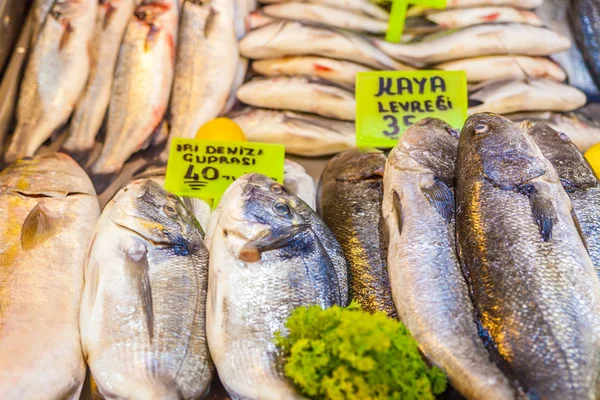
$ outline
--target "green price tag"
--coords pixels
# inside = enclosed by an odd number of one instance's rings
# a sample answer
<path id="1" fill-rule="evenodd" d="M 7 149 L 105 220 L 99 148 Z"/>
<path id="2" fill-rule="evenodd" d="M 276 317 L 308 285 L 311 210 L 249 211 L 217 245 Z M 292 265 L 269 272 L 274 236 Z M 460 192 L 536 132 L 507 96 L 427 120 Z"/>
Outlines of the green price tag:
<path id="1" fill-rule="evenodd" d="M 283 145 L 248 142 L 220 141 L 173 138 L 171 145 L 166 174 L 165 189 L 181 196 L 197 197 L 218 200 L 231 183 L 236 179 L 247 173 L 258 173 L 263 174 L 283 184 L 285 149 Z"/>
<path id="2" fill-rule="evenodd" d="M 412 4 L 431 8 L 442 9 L 446 8 L 446 0 L 393 0 L 390 16 L 388 29 L 386 35 L 386 41 L 397 43 L 400 42 L 405 23 L 406 16 L 408 5 Z"/>
<path id="3" fill-rule="evenodd" d="M 358 147 L 368 147 L 390 148 L 395 146 L 398 139 L 407 128 L 419 120 L 428 117 L 440 118 L 459 130 L 467 118 L 468 100 L 466 75 L 464 71 L 421 71 L 383 71 L 359 72 L 356 81 L 356 100 L 357 104 L 356 137 Z"/>

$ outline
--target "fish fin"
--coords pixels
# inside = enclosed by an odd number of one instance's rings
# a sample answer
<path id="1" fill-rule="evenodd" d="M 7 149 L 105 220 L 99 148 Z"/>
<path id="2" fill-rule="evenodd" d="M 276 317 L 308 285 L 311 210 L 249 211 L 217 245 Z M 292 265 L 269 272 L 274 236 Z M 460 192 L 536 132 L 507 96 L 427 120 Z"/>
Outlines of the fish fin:
<path id="1" fill-rule="evenodd" d="M 30 212 L 23 223 L 21 234 L 21 244 L 23 249 L 27 251 L 43 243 L 47 240 L 57 235 L 64 226 L 63 222 L 67 219 L 64 214 L 51 213 L 45 206 L 45 201 L 41 200 Z"/>
<path id="2" fill-rule="evenodd" d="M 402 211 L 402 207 L 400 199 L 400 196 L 396 190 L 392 191 L 393 201 L 392 208 L 393 206 L 393 211 L 396 217 L 396 219 L 398 226 L 399 235 L 403 234 L 402 233 L 403 228 Z"/>
<path id="3" fill-rule="evenodd" d="M 533 186 L 529 186 L 526 190 L 530 200 L 532 215 L 535 221 L 539 227 L 543 242 L 552 239 L 552 231 L 557 218 L 557 216 L 551 199 L 547 198 L 544 194 Z"/>
<path id="4" fill-rule="evenodd" d="M 293 225 L 275 229 L 271 231 L 267 230 L 260 233 L 252 239 L 247 242 L 240 250 L 239 258 L 243 261 L 248 262 L 257 262 L 260 258 L 262 253 L 265 252 L 282 248 L 287 246 L 293 242 L 298 235 L 310 229 L 310 225 L 306 224 L 301 224 L 299 225 Z"/>
<path id="5" fill-rule="evenodd" d="M 480 105 L 484 104 L 484 102 L 476 99 L 470 98 L 468 100 L 468 106 L 469 108 L 474 107 L 480 106 Z"/>
<path id="6" fill-rule="evenodd" d="M 109 2 L 106 5 L 106 10 L 103 22 L 103 30 L 104 30 L 109 26 L 114 15 L 117 10 L 118 9 Z"/>
<path id="7" fill-rule="evenodd" d="M 588 246 L 580 224 L 576 215 L 573 209 L 571 207 L 571 211 L 570 213 L 579 236 L 586 250 L 588 250 Z"/>
<path id="8" fill-rule="evenodd" d="M 446 222 L 450 223 L 453 217 L 455 205 L 454 200 L 454 195 L 452 191 L 443 181 L 438 178 L 434 178 L 433 184 L 421 188 L 422 192 L 429 202 Z"/>
<path id="9" fill-rule="evenodd" d="M 142 244 L 132 247 L 126 250 L 125 255 L 125 265 L 126 273 L 136 289 L 138 296 L 141 302 L 142 308 L 144 314 L 149 335 L 150 342 L 152 342 L 154 333 L 153 318 L 153 307 L 152 294 L 149 275 L 149 265 L 147 255 L 147 249 L 145 245 Z"/>
<path id="10" fill-rule="evenodd" d="M 63 23 L 64 29 L 64 31 L 59 44 L 59 51 L 64 49 L 66 47 L 73 36 L 74 29 L 73 27 L 68 20 Z"/>

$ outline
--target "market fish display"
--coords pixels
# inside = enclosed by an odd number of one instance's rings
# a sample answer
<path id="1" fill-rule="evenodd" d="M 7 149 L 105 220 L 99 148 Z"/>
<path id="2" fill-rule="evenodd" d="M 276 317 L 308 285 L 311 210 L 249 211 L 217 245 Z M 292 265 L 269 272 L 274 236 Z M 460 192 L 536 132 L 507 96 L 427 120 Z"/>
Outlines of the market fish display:
<path id="1" fill-rule="evenodd" d="M 245 57 L 253 59 L 261 59 L 288 56 L 314 55 L 350 61 L 366 65 L 374 68 L 388 70 L 405 70 L 411 68 L 394 60 L 373 45 L 373 40 L 365 36 L 321 25 L 315 25 L 301 22 L 284 20 L 271 23 L 250 32 L 239 43 L 240 52 Z"/>
<path id="2" fill-rule="evenodd" d="M 222 209 L 212 236 L 207 307 L 207 332 L 211 355 L 215 363 L 220 379 L 232 398 L 288 399 L 301 398 L 290 381 L 285 378 L 278 350 L 273 340 L 276 332 L 283 329 L 286 320 L 294 309 L 301 306 L 318 305 L 323 308 L 345 304 L 340 283 L 325 243 L 319 237 L 303 214 L 306 210 L 298 211 L 298 203 L 303 203 L 283 186 L 261 175 L 251 174 L 240 178 L 232 184 L 221 200 Z"/>
<path id="3" fill-rule="evenodd" d="M 173 80 L 175 49 L 176 45 L 179 13 L 177 0 L 165 0 L 161 2 L 145 0 L 136 9 L 134 15 L 129 21 L 118 58 L 108 112 L 107 131 L 101 154 L 90 168 L 97 188 L 102 191 L 121 169 L 129 157 L 149 143 L 151 136 L 163 119 L 169 100 Z"/>
<path id="4" fill-rule="evenodd" d="M 289 110 L 314 113 L 326 117 L 350 121 L 354 121 L 356 116 L 356 104 L 353 92 L 322 80 L 305 77 L 272 77 L 262 78 L 255 78 L 241 86 L 237 93 L 238 99 L 247 104 L 258 107 Z"/>
<path id="5" fill-rule="evenodd" d="M 533 25 L 541 25 L 541 21 L 534 12 L 510 7 L 484 6 L 475 8 L 459 9 L 452 9 L 432 12 L 426 14 L 425 18 L 434 23 L 441 28 L 452 29 L 487 23 L 505 23 L 510 22 L 523 23 Z"/>
<path id="6" fill-rule="evenodd" d="M 600 87 L 600 2 L 597 0 L 573 0 L 570 4 L 569 15 L 575 39 L 591 75 L 597 87 Z"/>
<path id="7" fill-rule="evenodd" d="M 94 31 L 97 4 L 96 0 L 56 0 L 40 32 L 40 37 L 36 40 L 27 64 L 20 90 L 16 114 L 17 126 L 4 157 L 5 162 L 9 163 L 22 156 L 32 156 L 47 139 L 68 120 L 87 82 L 91 61 L 89 51 Z"/>
<path id="8" fill-rule="evenodd" d="M 508 23 L 504 24 L 485 24 L 473 26 L 457 30 L 450 30 L 440 33 L 427 36 L 419 40 L 408 43 L 392 43 L 380 40 L 373 42 L 388 55 L 404 63 L 420 67 L 430 64 L 459 59 L 489 55 L 503 55 L 508 54 L 538 56 L 544 56 L 567 50 L 571 45 L 570 41 L 565 37 L 546 28 L 527 24 Z"/>
<path id="9" fill-rule="evenodd" d="M 0 216 L 3 222 L 0 228 L 0 352 L 0 396 L 4 400 L 37 399 L 78 399 L 85 377 L 85 364 L 81 351 L 78 318 L 84 281 L 83 272 L 87 251 L 100 210 L 92 184 L 86 174 L 69 156 L 57 152 L 30 158 L 19 159 L 0 173 Z"/>
<path id="10" fill-rule="evenodd" d="M 560 66 L 547 58 L 543 57 L 513 56 L 485 56 L 453 61 L 435 65 L 434 69 L 446 70 L 450 71 L 455 70 L 464 70 L 466 74 L 468 82 L 475 82 L 518 79 L 535 78 L 545 78 L 560 82 L 566 81 L 566 74 Z"/>
<path id="11" fill-rule="evenodd" d="M 528 111 L 571 111 L 583 106 L 587 100 L 585 94 L 578 89 L 571 86 L 546 79 L 527 79 L 525 80 L 515 80 L 486 82 L 469 91 L 469 113 L 473 114 L 481 112 L 492 112 L 500 114 Z"/>
<path id="12" fill-rule="evenodd" d="M 208 252 L 203 243 L 202 231 L 194 217 L 177 196 L 167 192 L 152 180 L 142 179 L 133 182 L 120 191 L 105 208 L 96 229 L 85 272 L 85 286 L 82 299 L 80 323 L 83 351 L 100 393 L 108 398 L 151 399 L 198 398 L 207 392 L 213 376 L 213 367 L 208 350 L 205 328 L 206 299 L 208 270 Z"/>
<path id="13" fill-rule="evenodd" d="M 290 111 L 271 110 L 250 107 L 230 117 L 241 127 L 248 140 L 259 142 L 277 143 L 285 145 L 287 153 L 305 156 L 320 156 L 332 154 L 356 147 L 355 127 L 353 122 L 335 120 L 308 114 L 297 113 Z"/>
<path id="14" fill-rule="evenodd" d="M 232 0 L 215 0 L 208 2 L 197 0 L 186 0 L 183 5 L 176 61 L 174 85 L 170 108 L 170 137 L 180 137 L 193 138 L 199 128 L 207 122 L 218 116 L 226 105 L 239 65 L 239 59 L 234 22 L 234 5 Z"/>
<path id="15" fill-rule="evenodd" d="M 323 220 L 332 230 L 343 250 L 348 263 L 349 298 L 358 302 L 363 310 L 373 313 L 381 310 L 391 317 L 396 316 L 387 269 L 387 251 L 383 234 L 383 219 L 381 213 L 381 205 L 383 194 L 383 175 L 386 159 L 385 154 L 373 149 L 351 150 L 339 154 L 330 160 L 321 175 L 318 198 L 318 211 Z"/>
<path id="16" fill-rule="evenodd" d="M 441 120 L 428 118 L 418 122 L 406 131 L 397 145 L 389 154 L 384 175 L 383 213 L 388 251 L 387 261 L 392 292 L 400 320 L 406 325 L 427 358 L 444 370 L 453 386 L 468 399 L 514 399 L 516 394 L 498 367 L 491 362 L 473 320 L 474 311 L 455 251 L 454 170 L 459 133 Z"/>
<path id="17" fill-rule="evenodd" d="M 303 201 L 314 210 L 316 210 L 316 187 L 313 178 L 308 174 L 303 166 L 296 162 L 286 159 L 284 163 L 284 186 Z"/>
<path id="18" fill-rule="evenodd" d="M 89 153 L 93 149 L 96 137 L 102 125 L 110 99 L 114 71 L 122 39 L 127 25 L 133 14 L 137 0 L 110 0 L 99 5 L 95 32 L 93 64 L 86 88 L 78 102 L 69 126 L 69 137 L 63 145 L 63 150 L 72 155 L 78 160 L 85 161 Z"/>
<path id="19" fill-rule="evenodd" d="M 284 3 L 293 1 L 296 2 L 306 2 L 325 5 L 368 15 L 372 17 L 386 21 L 389 19 L 389 14 L 383 9 L 377 6 L 368 0 L 265 0 L 261 3 L 271 4 L 269 3 Z"/>
<path id="20" fill-rule="evenodd" d="M 569 198 L 565 192 L 554 169 L 527 134 L 508 119 L 494 114 L 476 114 L 467 120 L 460 136 L 456 173 L 457 185 L 456 225 L 459 255 L 477 314 L 480 329 L 494 358 L 520 385 L 530 398 L 555 399 L 595 399 L 597 395 L 600 329 L 600 283 L 577 228 Z"/>

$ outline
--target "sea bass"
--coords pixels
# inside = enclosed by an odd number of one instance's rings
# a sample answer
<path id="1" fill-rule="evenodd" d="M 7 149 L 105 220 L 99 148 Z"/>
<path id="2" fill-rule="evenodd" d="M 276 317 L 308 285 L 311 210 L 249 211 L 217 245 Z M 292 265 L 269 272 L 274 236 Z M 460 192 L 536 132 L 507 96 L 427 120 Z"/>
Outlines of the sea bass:
<path id="1" fill-rule="evenodd" d="M 462 9 L 435 10 L 427 13 L 425 18 L 430 21 L 443 28 L 452 29 L 487 23 L 507 23 L 511 22 L 522 23 L 533 25 L 542 25 L 541 21 L 533 11 L 521 10 L 510 7 L 482 6 L 481 7 Z"/>
<path id="2" fill-rule="evenodd" d="M 383 193 L 383 175 L 386 159 L 384 154 L 373 149 L 356 150 L 354 149 L 339 154 L 328 162 L 321 176 L 318 195 L 318 211 L 324 222 L 330 227 L 344 251 L 348 264 L 349 295 L 351 299 L 357 301 L 365 311 L 373 313 L 379 311 L 384 312 L 391 317 L 396 317 L 396 311 L 393 302 L 387 268 L 387 245 L 383 236 L 383 219 L 381 213 L 381 205 Z"/>
<path id="3" fill-rule="evenodd" d="M 232 184 L 221 200 L 222 208 L 212 237 L 207 308 L 207 329 L 210 352 L 221 380 L 232 398 L 289 399 L 301 398 L 290 381 L 285 378 L 278 350 L 273 340 L 276 331 L 285 330 L 284 323 L 294 309 L 301 306 L 318 305 L 324 308 L 345 304 L 333 261 L 328 254 L 326 245 L 311 228 L 311 224 L 296 208 L 301 201 L 283 186 L 261 175 L 251 174 L 240 178 Z"/>
<path id="4" fill-rule="evenodd" d="M 284 186 L 303 201 L 314 210 L 316 210 L 316 188 L 314 180 L 306 171 L 304 167 L 298 163 L 285 158 L 284 167 Z"/>
<path id="5" fill-rule="evenodd" d="M 97 0 L 57 0 L 52 7 L 28 60 L 19 96 L 16 115 L 17 119 L 17 126 L 5 155 L 5 162 L 9 163 L 22 156 L 32 156 L 47 139 L 68 120 L 86 84 L 90 70 L 91 61 L 89 51 L 93 35 L 97 8 Z"/>
<path id="6" fill-rule="evenodd" d="M 20 159 L 0 173 L 0 216 L 3 222 L 0 229 L 0 350 L 0 396 L 3 400 L 40 399 L 78 399 L 85 379 L 85 364 L 81 351 L 78 317 L 84 282 L 83 273 L 87 250 L 100 211 L 92 183 L 82 169 L 68 156 L 57 152 L 34 157 Z"/>
<path id="7" fill-rule="evenodd" d="M 600 334 L 600 283 L 579 233 L 570 201 L 554 169 L 528 135 L 510 120 L 495 114 L 476 114 L 467 120 L 460 136 L 456 173 L 457 181 L 457 231 L 459 255 L 470 289 L 480 331 L 493 357 L 511 378 L 518 382 L 529 398 L 548 399 L 596 399 L 597 392 Z"/>
<path id="8" fill-rule="evenodd" d="M 268 4 L 273 3 L 282 3 L 294 1 L 295 2 L 306 2 L 325 5 L 363 14 L 386 21 L 389 19 L 389 14 L 383 8 L 379 7 L 368 0 L 265 0 L 261 2 Z"/>
<path id="9" fill-rule="evenodd" d="M 208 350 L 205 327 L 205 307 L 208 279 L 208 252 L 203 243 L 202 231 L 195 218 L 178 197 L 167 192 L 151 180 L 142 179 L 133 182 L 120 191 L 106 206 L 98 223 L 85 271 L 85 286 L 82 299 L 80 321 L 83 351 L 100 393 L 107 398 L 148 399 L 198 399 L 207 392 L 213 376 L 213 367 Z"/>
<path id="10" fill-rule="evenodd" d="M 333 154 L 356 147 L 355 127 L 353 122 L 342 121 L 306 114 L 288 111 L 270 110 L 250 107 L 230 117 L 241 127 L 248 140 L 259 142 L 277 143 L 285 145 L 287 153 L 292 154 L 312 157 Z"/>
<path id="11" fill-rule="evenodd" d="M 600 87 L 600 2 L 597 0 L 573 0 L 570 4 L 569 12 L 568 12 L 575 39 L 591 75 L 597 87 Z"/>
<path id="12" fill-rule="evenodd" d="M 177 35 L 179 13 L 177 0 L 166 0 L 162 1 L 144 0 L 137 8 L 127 27 L 116 66 L 113 86 L 109 104 L 106 139 L 100 155 L 91 168 L 99 192 L 121 169 L 129 157 L 149 143 L 152 134 L 162 121 L 168 104 L 173 78 L 175 50 Z"/>

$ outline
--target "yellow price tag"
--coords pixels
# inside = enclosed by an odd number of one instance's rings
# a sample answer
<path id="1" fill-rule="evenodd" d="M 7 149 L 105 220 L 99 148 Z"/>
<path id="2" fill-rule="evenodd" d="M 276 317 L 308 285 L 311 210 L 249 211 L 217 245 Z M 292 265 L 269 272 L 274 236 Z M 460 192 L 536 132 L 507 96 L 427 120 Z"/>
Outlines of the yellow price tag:
<path id="1" fill-rule="evenodd" d="M 182 196 L 219 199 L 230 184 L 236 179 L 247 173 L 258 173 L 266 175 L 279 183 L 283 183 L 284 169 L 285 149 L 283 145 L 249 142 L 220 141 L 173 138 L 171 145 L 166 174 L 165 189 L 178 195 Z"/>
<path id="2" fill-rule="evenodd" d="M 440 118 L 459 130 L 468 116 L 468 97 L 466 75 L 464 71 L 422 71 L 378 71 L 358 73 L 356 81 L 356 100 L 357 104 L 356 137 L 358 147 L 370 147 L 389 148 L 394 147 L 401 134 L 410 126 L 419 120 L 428 117 Z"/>
<path id="3" fill-rule="evenodd" d="M 386 41 L 398 43 L 401 39 L 404 28 L 408 5 L 411 4 L 430 8 L 443 9 L 447 7 L 446 0 L 393 0 L 389 21 L 388 29 L 386 33 Z"/>

